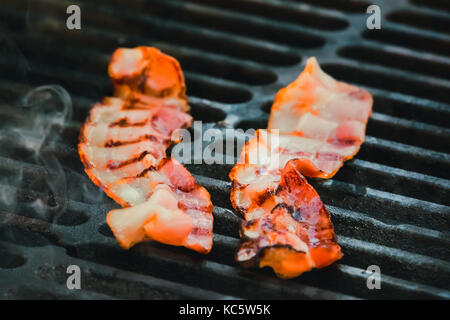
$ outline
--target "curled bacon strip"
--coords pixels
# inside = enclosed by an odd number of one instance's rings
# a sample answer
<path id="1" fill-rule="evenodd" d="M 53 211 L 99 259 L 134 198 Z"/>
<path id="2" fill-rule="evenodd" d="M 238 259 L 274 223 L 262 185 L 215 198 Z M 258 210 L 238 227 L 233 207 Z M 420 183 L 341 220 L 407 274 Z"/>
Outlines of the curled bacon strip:
<path id="1" fill-rule="evenodd" d="M 339 170 L 345 160 L 349 159 L 357 153 L 364 139 L 366 122 L 371 113 L 372 97 L 367 91 L 336 81 L 321 70 L 315 58 L 311 58 L 297 80 L 278 92 L 272 107 L 268 130 L 257 130 L 255 137 L 244 146 L 239 160 L 230 173 L 230 178 L 232 182 L 231 199 L 233 206 L 241 215 L 243 219 L 240 231 L 242 243 L 236 255 L 236 260 L 245 266 L 271 267 L 280 278 L 293 278 L 313 268 L 321 268 L 331 264 L 343 256 L 335 235 L 329 212 L 323 204 L 318 194 L 303 176 L 330 178 Z"/>
<path id="2" fill-rule="evenodd" d="M 278 129 L 280 134 L 299 136 L 297 137 L 294 149 L 298 153 L 297 158 L 301 160 L 303 168 L 302 173 L 308 177 L 330 178 L 334 176 L 345 161 L 351 159 L 359 150 L 365 139 L 365 131 L 367 122 L 372 112 L 373 99 L 368 91 L 342 82 L 337 81 L 322 71 L 315 58 L 308 59 L 304 70 L 296 80 L 278 92 L 274 100 L 268 125 L 268 130 Z"/>
<path id="3" fill-rule="evenodd" d="M 121 246 L 126 249 L 143 240 L 153 240 L 172 245 L 183 246 L 202 253 L 208 253 L 212 247 L 213 208 L 209 193 L 199 185 L 185 168 L 174 159 L 166 156 L 166 150 L 172 143 L 180 141 L 175 130 L 189 127 L 192 123 L 192 117 L 185 112 L 189 110 L 185 93 L 184 79 L 180 66 L 176 60 L 151 47 L 138 47 L 134 49 L 119 48 L 114 52 L 109 67 L 109 74 L 114 84 L 116 97 L 109 97 L 94 106 L 80 133 L 79 153 L 87 174 L 95 184 L 104 190 L 106 194 L 124 207 L 108 213 L 107 222 Z"/>

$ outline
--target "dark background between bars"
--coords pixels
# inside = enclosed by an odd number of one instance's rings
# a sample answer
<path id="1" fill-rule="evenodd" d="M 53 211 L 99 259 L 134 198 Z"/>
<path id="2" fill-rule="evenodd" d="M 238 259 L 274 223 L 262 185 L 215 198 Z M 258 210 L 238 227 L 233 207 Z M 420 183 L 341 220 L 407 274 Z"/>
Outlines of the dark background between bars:
<path id="1" fill-rule="evenodd" d="M 31 89 L 44 84 L 59 84 L 69 92 L 73 101 L 73 117 L 64 127 L 59 137 L 40 151 L 40 157 L 53 156 L 60 163 L 67 182 L 66 198 L 60 199 L 49 190 L 49 182 L 56 173 L 15 140 L 0 135 L 0 297 L 6 299 L 29 298 L 184 298 L 217 299 L 227 298 L 280 299 L 316 298 L 325 299 L 356 298 L 450 298 L 449 194 L 450 186 L 450 81 L 450 1 L 376 1 L 382 12 L 381 30 L 367 30 L 366 25 L 368 2 L 337 0 L 206 0 L 172 1 L 117 0 L 81 1 L 41 0 L 37 1 L 11 0 L 0 4 L 1 37 L 0 58 L 0 126 L 27 126 L 29 115 L 17 102 Z M 348 162 L 332 180 L 311 180 L 329 209 L 345 257 L 327 269 L 313 271 L 288 281 L 277 279 L 269 269 L 244 270 L 233 261 L 238 242 L 238 221 L 230 206 L 228 174 L 232 165 L 188 165 L 189 169 L 210 192 L 215 206 L 214 247 L 209 255 L 203 256 L 187 250 L 154 243 L 140 244 L 128 251 L 120 249 L 105 222 L 105 212 L 118 206 L 88 180 L 76 151 L 79 129 L 93 103 L 113 92 L 106 70 L 110 55 L 118 46 L 152 45 L 177 58 L 185 73 L 189 99 L 195 119 L 208 124 L 203 128 L 265 128 L 274 93 L 297 77 L 307 57 L 316 56 L 324 70 L 336 78 L 368 89 L 374 95 L 374 112 L 367 127 L 367 140 L 354 160 Z M 82 290 L 69 291 L 66 287 L 66 267 L 72 264 L 80 265 L 82 273 Z M 379 265 L 382 273 L 382 290 L 367 290 L 365 269 L 370 265 Z M 67 30 L 66 25 L 66 7 L 77 3 L 81 9 L 81 30 Z M 38 198 L 47 202 L 43 213 L 35 204 Z M 66 209 L 53 215 L 63 205 Z"/>

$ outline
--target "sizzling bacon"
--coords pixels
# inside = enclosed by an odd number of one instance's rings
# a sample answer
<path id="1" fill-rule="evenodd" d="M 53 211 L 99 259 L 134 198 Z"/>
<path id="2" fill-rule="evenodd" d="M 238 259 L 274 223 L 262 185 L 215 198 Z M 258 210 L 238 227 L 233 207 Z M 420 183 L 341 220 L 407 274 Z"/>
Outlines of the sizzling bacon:
<path id="1" fill-rule="evenodd" d="M 124 207 L 108 213 L 107 222 L 121 246 L 126 249 L 143 240 L 153 240 L 172 245 L 183 246 L 202 253 L 208 253 L 212 247 L 213 208 L 209 193 L 197 183 L 184 166 L 166 155 L 166 150 L 172 143 L 180 141 L 176 129 L 189 127 L 192 123 L 192 117 L 185 112 L 189 110 L 185 93 L 184 77 L 177 61 L 154 48 L 148 47 L 140 47 L 133 49 L 120 48 L 114 52 L 109 67 L 109 73 L 114 85 L 116 97 L 109 97 L 94 106 L 80 133 L 79 153 L 86 172 L 93 182 L 104 190 L 106 194 Z"/>
<path id="2" fill-rule="evenodd" d="M 272 107 L 268 130 L 257 130 L 255 137 L 244 146 L 239 160 L 230 173 L 230 178 L 232 182 L 231 199 L 233 206 L 241 215 L 243 219 L 240 231 L 242 243 L 236 255 L 237 261 L 246 266 L 271 267 L 280 278 L 293 278 L 313 268 L 321 268 L 331 264 L 343 256 L 335 235 L 328 211 L 323 204 L 318 194 L 303 176 L 330 178 L 339 170 L 345 160 L 349 159 L 355 155 L 364 139 L 366 121 L 371 114 L 372 98 L 368 92 L 341 82 L 337 82 L 321 70 L 315 58 L 311 58 L 297 80 L 278 92 Z"/>
<path id="3" fill-rule="evenodd" d="M 327 266 L 341 258 L 342 254 L 335 235 L 328 210 L 324 206 L 317 193 L 300 172 L 301 168 L 301 161 L 297 159 L 292 159 L 281 169 L 266 174 L 271 177 L 269 184 L 265 184 L 265 190 L 258 185 L 261 181 L 260 177 L 267 175 L 249 164 L 238 164 L 230 175 L 233 180 L 233 192 L 232 199 L 233 203 L 243 215 L 244 219 L 242 223 L 240 232 L 243 242 L 235 258 L 244 265 L 270 266 L 279 277 L 286 278 L 294 277 L 315 267 L 320 268 Z M 255 186 L 260 191 L 257 196 L 251 196 L 247 199 L 246 194 L 253 194 Z M 276 177 L 281 180 L 275 182 Z M 239 193 L 244 199 L 240 198 Z"/>
<path id="4" fill-rule="evenodd" d="M 315 267 L 319 268 L 327 266 L 343 256 L 335 236 L 329 214 L 313 187 L 309 184 L 301 173 L 304 169 L 304 163 L 299 159 L 291 155 L 284 156 L 283 151 L 289 141 L 263 130 L 257 130 L 255 137 L 244 146 L 240 159 L 229 174 L 232 182 L 231 193 L 231 201 L 234 208 L 239 212 L 243 219 L 240 231 L 242 242 L 241 246 L 236 256 L 236 260 L 245 266 L 270 266 L 280 278 L 290 278 L 295 277 Z"/>
<path id="5" fill-rule="evenodd" d="M 280 134 L 294 135 L 304 138 L 296 143 L 295 149 L 305 150 L 303 154 L 299 154 L 298 158 L 302 161 L 305 169 L 302 173 L 310 177 L 329 178 L 333 177 L 342 166 L 344 161 L 351 159 L 358 151 L 365 138 L 365 132 L 367 121 L 371 114 L 373 100 L 371 95 L 367 91 L 345 83 L 337 81 L 322 71 L 315 58 L 309 58 L 304 70 L 296 80 L 278 92 L 274 100 L 268 125 L 268 130 L 278 129 Z"/>

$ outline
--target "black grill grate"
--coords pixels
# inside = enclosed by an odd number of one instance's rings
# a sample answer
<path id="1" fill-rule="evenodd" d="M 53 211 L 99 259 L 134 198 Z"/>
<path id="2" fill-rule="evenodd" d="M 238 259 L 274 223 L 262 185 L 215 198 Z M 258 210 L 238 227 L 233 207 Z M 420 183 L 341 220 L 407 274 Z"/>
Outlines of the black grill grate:
<path id="1" fill-rule="evenodd" d="M 361 1 L 202 0 L 170 1 L 119 0 L 79 1 L 41 0 L 36 1 L 17 0 L 2 4 L 0 11 L 3 32 L 0 70 L 1 124 L 26 124 L 27 112 L 17 112 L 14 102 L 32 88 L 47 83 L 60 84 L 71 93 L 74 105 L 73 119 L 63 129 L 60 140 L 41 150 L 43 154 L 53 154 L 63 166 L 69 199 L 61 199 L 46 190 L 46 182 L 54 174 L 35 161 L 32 154 L 6 136 L 0 136 L 0 189 L 2 193 L 18 195 L 18 204 L 13 209 L 0 200 L 0 297 L 5 298 L 230 298 L 450 298 L 450 80 L 450 18 L 448 1 L 377 1 L 383 14 L 381 30 L 366 30 L 365 11 L 369 3 Z M 119 248 L 104 220 L 106 212 L 117 205 L 91 184 L 85 175 L 76 151 L 78 132 L 92 103 L 111 93 L 106 67 L 111 53 L 118 46 L 153 45 L 176 57 L 183 67 L 194 118 L 208 123 L 207 127 L 265 128 L 273 95 L 297 76 L 306 57 L 315 55 L 326 72 L 341 80 L 365 87 L 374 95 L 374 113 L 369 122 L 366 142 L 355 159 L 348 162 L 331 181 L 311 181 L 329 208 L 345 256 L 341 262 L 324 270 L 315 270 L 289 282 L 278 279 L 268 270 L 243 270 L 232 260 L 238 243 L 238 220 L 230 209 L 228 175 L 231 165 L 188 165 L 189 169 L 210 192 L 215 205 L 214 248 L 210 255 L 204 257 L 183 249 L 148 242 L 125 252 Z M 65 28 L 66 9 L 69 4 L 79 4 L 82 12 L 82 30 L 70 31 Z M 66 290 L 66 267 L 75 263 L 82 268 L 82 291 Z M 382 290 L 367 290 L 365 269 L 370 265 L 379 265 L 382 272 Z M 39 198 L 47 199 L 51 205 L 67 201 L 65 212 L 55 217 L 51 210 L 44 213 L 29 205 Z"/>

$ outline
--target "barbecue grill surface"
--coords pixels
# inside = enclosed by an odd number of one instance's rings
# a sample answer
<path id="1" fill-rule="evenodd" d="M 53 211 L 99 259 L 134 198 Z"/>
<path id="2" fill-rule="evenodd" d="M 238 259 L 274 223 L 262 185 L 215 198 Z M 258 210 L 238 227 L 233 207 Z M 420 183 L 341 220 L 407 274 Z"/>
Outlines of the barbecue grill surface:
<path id="1" fill-rule="evenodd" d="M 450 298 L 450 78 L 450 4 L 446 1 L 376 1 L 382 12 L 381 30 L 367 30 L 366 23 L 368 3 L 361 1 L 289 0 L 212 0 L 166 1 L 123 0 L 107 1 L 14 0 L 1 4 L 0 99 L 1 127 L 26 127 L 33 114 L 29 109 L 18 107 L 20 99 L 30 90 L 40 85 L 59 84 L 71 94 L 73 113 L 60 132 L 53 132 L 37 157 L 18 140 L 0 130 L 0 296 L 5 299 L 38 298 L 144 298 L 148 299 L 171 298 L 221 299 L 226 298 L 314 298 L 325 299 L 360 298 Z M 333 223 L 345 256 L 331 267 L 306 273 L 299 278 L 287 281 L 276 278 L 270 269 L 254 270 L 241 269 L 234 261 L 234 253 L 239 243 L 238 220 L 230 207 L 228 174 L 232 165 L 186 165 L 198 181 L 210 191 L 215 208 L 214 245 L 211 255 L 203 256 L 187 250 L 155 243 L 140 244 L 128 251 L 121 250 L 105 222 L 106 211 L 119 207 L 90 182 L 84 172 L 76 150 L 79 129 L 93 103 L 113 93 L 106 70 L 110 55 L 116 47 L 155 46 L 178 59 L 184 71 L 193 117 L 204 122 L 203 128 L 265 128 L 274 94 L 297 77 L 307 57 L 316 56 L 324 70 L 336 78 L 366 88 L 374 95 L 374 112 L 368 124 L 367 140 L 354 160 L 348 162 L 332 180 L 310 180 L 331 212 Z M 67 30 L 66 25 L 66 7 L 77 3 L 81 9 L 81 30 Z M 365 270 L 371 265 L 379 265 L 382 275 L 381 290 L 368 290 Z M 82 290 L 67 290 L 68 265 L 79 265 L 82 272 Z"/>

